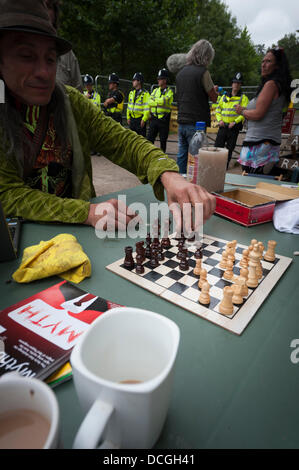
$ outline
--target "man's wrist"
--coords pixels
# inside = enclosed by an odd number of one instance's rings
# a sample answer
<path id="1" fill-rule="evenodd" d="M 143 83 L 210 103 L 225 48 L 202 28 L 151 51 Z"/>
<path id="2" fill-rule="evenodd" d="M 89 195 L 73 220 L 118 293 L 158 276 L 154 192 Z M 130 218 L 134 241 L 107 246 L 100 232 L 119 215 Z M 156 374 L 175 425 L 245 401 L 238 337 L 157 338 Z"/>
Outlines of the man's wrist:
<path id="1" fill-rule="evenodd" d="M 182 177 L 179 172 L 169 170 L 162 173 L 159 178 L 160 182 L 163 184 L 164 188 L 166 184 L 167 186 L 168 181 L 174 177 L 174 175 L 176 175 L 180 178 L 182 178 Z"/>

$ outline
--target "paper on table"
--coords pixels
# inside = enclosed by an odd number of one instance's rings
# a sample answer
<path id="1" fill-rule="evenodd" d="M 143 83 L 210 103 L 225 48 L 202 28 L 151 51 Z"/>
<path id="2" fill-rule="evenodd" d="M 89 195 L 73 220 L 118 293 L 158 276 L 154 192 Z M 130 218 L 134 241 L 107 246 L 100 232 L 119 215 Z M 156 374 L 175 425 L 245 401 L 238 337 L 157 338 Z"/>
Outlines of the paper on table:
<path id="1" fill-rule="evenodd" d="M 299 198 L 285 202 L 277 203 L 274 210 L 273 219 L 273 224 L 276 230 L 288 233 L 299 234 Z"/>

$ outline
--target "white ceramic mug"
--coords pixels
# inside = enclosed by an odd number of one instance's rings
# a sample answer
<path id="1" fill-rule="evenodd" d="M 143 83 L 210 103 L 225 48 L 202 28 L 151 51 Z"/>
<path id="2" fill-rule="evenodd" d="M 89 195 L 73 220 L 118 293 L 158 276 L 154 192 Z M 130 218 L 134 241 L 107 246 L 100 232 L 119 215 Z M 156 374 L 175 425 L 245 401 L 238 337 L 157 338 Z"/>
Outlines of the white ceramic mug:
<path id="1" fill-rule="evenodd" d="M 0 418 L 10 412 L 14 413 L 20 410 L 25 410 L 30 413 L 30 411 L 40 414 L 49 424 L 49 428 L 44 443 L 41 448 L 46 449 L 53 449 L 59 447 L 59 406 L 55 394 L 48 385 L 38 379 L 23 377 L 17 373 L 12 372 L 4 375 L 0 378 Z M 29 448 L 40 448 L 40 445 L 36 445 L 33 439 Z M 15 448 L 20 448 L 17 442 Z"/>
<path id="2" fill-rule="evenodd" d="M 75 386 L 83 411 L 87 414 L 75 438 L 73 448 L 151 448 L 159 437 L 168 412 L 174 365 L 178 349 L 180 335 L 178 326 L 174 322 L 159 314 L 139 309 L 121 307 L 112 309 L 101 316 L 94 322 L 74 348 L 71 355 L 71 361 Z"/>

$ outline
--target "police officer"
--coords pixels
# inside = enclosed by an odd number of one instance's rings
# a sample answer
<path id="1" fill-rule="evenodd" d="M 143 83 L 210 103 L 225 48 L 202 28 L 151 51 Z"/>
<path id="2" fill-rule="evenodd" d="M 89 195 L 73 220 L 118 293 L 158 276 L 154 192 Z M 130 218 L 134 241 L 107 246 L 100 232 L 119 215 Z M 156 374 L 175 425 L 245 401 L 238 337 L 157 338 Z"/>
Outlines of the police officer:
<path id="1" fill-rule="evenodd" d="M 103 109 L 106 115 L 112 117 L 116 121 L 122 124 L 122 114 L 124 103 L 124 94 L 119 88 L 119 76 L 115 73 L 111 73 L 108 78 L 109 88 L 108 94 L 107 98 L 103 104 Z"/>
<path id="2" fill-rule="evenodd" d="M 132 79 L 133 90 L 129 94 L 128 100 L 127 115 L 127 121 L 130 129 L 136 132 L 136 133 L 145 137 L 146 135 L 146 124 L 150 116 L 148 102 L 150 97 L 149 93 L 145 90 L 143 90 L 143 85 L 144 79 L 142 73 L 136 72 Z"/>
<path id="3" fill-rule="evenodd" d="M 167 139 L 168 137 L 171 112 L 171 107 L 173 100 L 173 91 L 166 85 L 169 77 L 168 70 L 164 68 L 159 70 L 157 79 L 159 87 L 154 89 L 150 96 L 149 102 L 148 102 L 150 110 L 150 122 L 148 136 L 148 140 L 153 143 L 159 133 L 160 141 L 160 146 L 163 152 L 166 152 Z"/>
<path id="4" fill-rule="evenodd" d="M 216 109 L 216 118 L 219 124 L 219 128 L 215 142 L 215 147 L 225 147 L 229 150 L 227 168 L 231 159 L 233 151 L 235 147 L 239 133 L 242 128 L 245 119 L 242 115 L 238 115 L 235 110 L 236 105 L 247 107 L 248 101 L 248 97 L 242 93 L 241 88 L 243 81 L 242 73 L 238 72 L 235 75 L 232 81 L 232 90 L 230 94 L 223 95 L 220 100 Z"/>
<path id="5" fill-rule="evenodd" d="M 99 108 L 100 110 L 101 103 L 101 99 L 100 95 L 94 88 L 94 81 L 93 77 L 88 74 L 86 74 L 83 79 L 83 83 L 85 88 L 84 95 L 88 99 L 92 100 L 93 104 Z"/>

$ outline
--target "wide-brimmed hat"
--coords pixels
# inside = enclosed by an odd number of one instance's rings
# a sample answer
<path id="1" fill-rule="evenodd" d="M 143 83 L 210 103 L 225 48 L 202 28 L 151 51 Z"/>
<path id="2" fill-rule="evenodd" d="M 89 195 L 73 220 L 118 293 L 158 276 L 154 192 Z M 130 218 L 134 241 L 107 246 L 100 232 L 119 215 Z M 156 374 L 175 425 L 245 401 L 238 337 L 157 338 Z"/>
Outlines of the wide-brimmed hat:
<path id="1" fill-rule="evenodd" d="M 72 47 L 71 43 L 64 39 L 57 36 L 56 30 L 52 26 L 44 0 L 0 0 L 0 32 L 7 31 L 17 31 L 46 36 L 55 39 L 58 54 L 62 55 L 70 51 Z"/>

